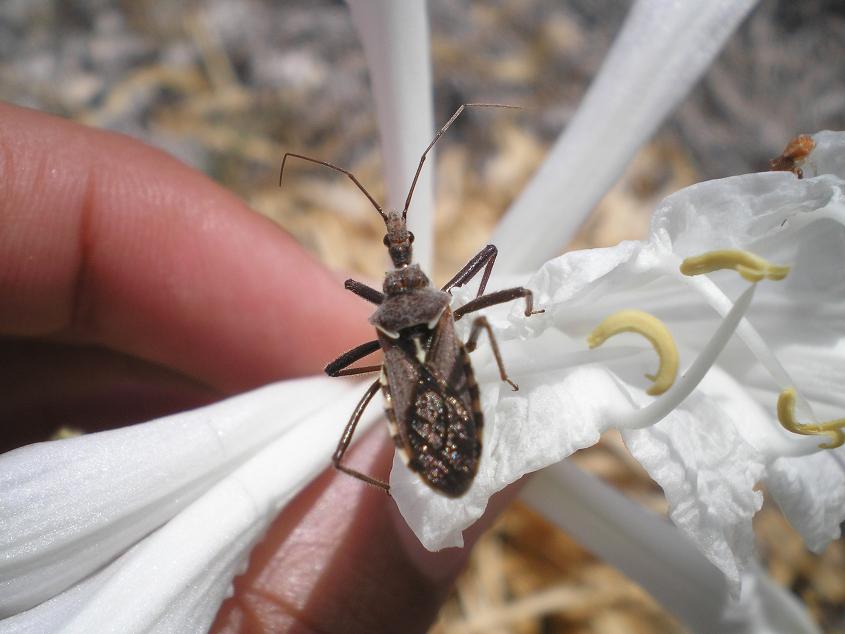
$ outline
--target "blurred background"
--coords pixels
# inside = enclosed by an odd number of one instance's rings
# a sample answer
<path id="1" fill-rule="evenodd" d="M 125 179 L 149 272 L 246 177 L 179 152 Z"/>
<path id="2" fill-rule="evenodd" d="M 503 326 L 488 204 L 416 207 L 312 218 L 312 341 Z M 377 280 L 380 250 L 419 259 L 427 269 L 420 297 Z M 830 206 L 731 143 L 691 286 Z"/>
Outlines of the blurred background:
<path id="1" fill-rule="evenodd" d="M 364 197 L 341 174 L 292 163 L 282 190 L 277 187 L 281 154 L 291 150 L 334 162 L 353 171 L 378 200 L 384 198 L 375 114 L 362 50 L 343 2 L 323 0 L 213 0 L 206 2 L 147 0 L 5 0 L 0 5 L 0 99 L 131 135 L 171 152 L 235 192 L 257 211 L 269 216 L 332 269 L 378 280 L 384 274 L 383 224 Z M 621 0 L 514 0 L 491 2 L 429 0 L 436 121 L 443 122 L 464 102 L 495 102 L 524 106 L 522 111 L 483 110 L 465 113 L 437 146 L 435 173 L 437 200 L 435 281 L 444 281 L 486 242 L 494 225 L 541 162 L 549 146 L 568 123 L 631 4 Z M 615 188 L 600 202 L 570 247 L 604 246 L 644 235 L 655 203 L 673 191 L 697 181 L 764 169 L 796 133 L 845 128 L 845 1 L 763 2 L 739 29 L 700 84 L 639 154 Z M 501 632 L 675 632 L 684 630 L 639 588 L 518 503 L 484 537 L 432 631 L 438 633 Z M 807 553 L 798 537 L 768 502 L 756 519 L 760 555 L 773 578 L 800 596 L 825 632 L 845 632 L 845 544 L 839 539 L 820 558 Z M 663 495 L 625 450 L 618 435 L 612 433 L 573 459 L 654 510 L 665 514 Z"/>

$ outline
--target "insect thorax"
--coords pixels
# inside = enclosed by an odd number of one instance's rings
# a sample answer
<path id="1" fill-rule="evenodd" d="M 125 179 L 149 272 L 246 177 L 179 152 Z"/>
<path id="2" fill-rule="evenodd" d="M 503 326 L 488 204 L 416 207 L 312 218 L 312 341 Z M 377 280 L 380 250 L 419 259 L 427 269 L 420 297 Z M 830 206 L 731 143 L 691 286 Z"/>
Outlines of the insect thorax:
<path id="1" fill-rule="evenodd" d="M 398 338 L 400 331 L 416 326 L 425 325 L 432 330 L 451 300 L 451 296 L 447 293 L 431 287 L 430 282 L 418 265 L 414 264 L 391 271 L 386 274 L 383 290 L 385 294 L 384 300 L 369 320 L 377 329 L 394 339 Z"/>

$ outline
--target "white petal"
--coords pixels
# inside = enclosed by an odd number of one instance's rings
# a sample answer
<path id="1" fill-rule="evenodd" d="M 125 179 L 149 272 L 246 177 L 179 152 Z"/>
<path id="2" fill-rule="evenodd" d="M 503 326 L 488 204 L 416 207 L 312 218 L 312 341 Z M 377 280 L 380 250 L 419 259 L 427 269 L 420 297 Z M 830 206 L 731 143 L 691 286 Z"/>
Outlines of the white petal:
<path id="1" fill-rule="evenodd" d="M 433 492 L 397 458 L 391 473 L 391 492 L 403 516 L 424 546 L 430 550 L 463 545 L 461 532 L 481 516 L 491 495 L 525 474 L 558 461 L 579 449 L 594 444 L 601 433 L 613 423 L 607 411 L 614 408 L 632 407 L 632 403 L 611 373 L 600 367 L 584 367 L 573 370 L 562 370 L 519 377 L 519 392 L 511 392 L 509 386 L 485 385 L 482 389 L 482 402 L 485 419 L 483 449 L 479 469 L 472 487 L 460 499 L 449 499 Z"/>
<path id="2" fill-rule="evenodd" d="M 687 537 L 661 517 L 639 505 L 591 474 L 583 471 L 569 461 L 563 461 L 544 470 L 532 478 L 520 496 L 552 522 L 574 537 L 592 552 L 640 584 L 673 614 L 695 632 L 722 632 L 720 616 L 727 602 L 728 594 L 724 576 L 697 550 Z"/>
<path id="3" fill-rule="evenodd" d="M 732 602 L 723 616 L 719 632 L 734 632 L 738 634 L 766 634 L 770 633 L 797 634 L 821 634 L 821 631 L 802 603 L 794 594 L 771 579 L 759 565 L 754 565 L 743 575 L 741 596 L 738 601 Z"/>
<path id="4" fill-rule="evenodd" d="M 144 424 L 65 440 L 28 446 L 0 456 L 0 572 L 0 617 L 34 606 L 85 577 L 179 512 L 252 453 L 271 439 L 317 412 L 326 398 L 340 398 L 352 389 L 348 383 L 319 378 L 275 384 L 210 406 Z"/>
<path id="5" fill-rule="evenodd" d="M 738 597 L 741 575 L 754 557 L 754 540 L 751 519 L 762 504 L 762 494 L 753 489 L 764 470 L 762 456 L 744 441 L 735 428 L 735 421 L 711 399 L 694 393 L 678 409 L 654 426 L 642 430 L 623 431 L 623 437 L 632 454 L 663 489 L 669 503 L 671 520 L 688 535 L 711 562 L 725 574 L 733 594 Z"/>
<path id="6" fill-rule="evenodd" d="M 842 328 L 836 340 L 826 330 L 832 326 L 808 315 L 808 320 L 801 323 L 801 327 L 793 330 L 793 338 L 806 341 L 792 345 L 785 345 L 779 348 L 778 353 L 790 370 L 797 383 L 811 400 L 814 408 L 822 420 L 841 418 L 845 415 L 845 337 L 845 320 L 838 324 Z"/>
<path id="7" fill-rule="evenodd" d="M 821 421 L 845 417 L 845 392 L 841 389 L 845 382 L 845 341 L 832 342 L 828 340 L 823 326 L 817 328 L 813 326 L 814 318 L 809 315 L 806 320 L 802 319 L 800 327 L 794 326 L 790 334 L 796 339 L 817 339 L 817 343 L 775 345 L 775 353 L 789 371 L 794 382 L 811 402 L 813 410 Z M 724 367 L 728 368 L 744 387 L 747 393 L 758 401 L 766 410 L 772 420 L 780 390 L 761 366 L 747 363 L 747 353 L 743 356 L 743 350 L 734 350 L 722 360 Z M 778 337 L 769 337 L 768 341 L 776 344 L 788 340 L 788 336 L 786 332 Z M 815 449 L 824 439 L 816 438 L 809 444 Z M 796 435 L 783 430 L 784 437 L 795 440 Z M 791 454 L 784 446 L 776 450 L 783 454 Z"/>
<path id="8" fill-rule="evenodd" d="M 841 449 L 825 451 L 811 455 L 794 458 L 782 457 L 769 466 L 764 481 L 769 491 L 791 524 L 801 535 L 810 549 L 820 554 L 831 541 L 841 536 L 841 525 L 845 520 L 845 453 Z"/>
<path id="9" fill-rule="evenodd" d="M 245 564 L 250 548 L 261 536 L 280 508 L 326 466 L 344 423 L 361 394 L 362 385 L 314 379 L 306 381 L 291 382 L 300 395 L 308 384 L 321 384 L 323 397 L 331 383 L 343 384 L 340 392 L 334 394 L 331 405 L 311 414 L 240 466 L 165 524 L 95 575 L 43 605 L 1 622 L 0 631 L 22 632 L 55 631 L 60 625 L 63 632 L 205 632 L 230 588 L 232 578 Z M 380 416 L 377 408 L 370 408 L 361 420 L 362 429 Z M 281 411 L 265 412 L 277 418 Z"/>
<path id="10" fill-rule="evenodd" d="M 743 577 L 741 598 L 737 601 L 729 601 L 725 578 L 694 546 L 685 535 L 658 516 L 627 498 L 594 476 L 580 470 L 569 461 L 563 461 L 534 476 L 522 492 L 522 498 L 552 522 L 574 537 L 594 554 L 615 567 L 642 586 L 685 625 L 695 632 L 718 632 L 726 634 L 745 634 L 769 632 L 817 633 L 818 629 L 797 599 L 790 593 L 771 581 L 756 565 Z"/>
<path id="11" fill-rule="evenodd" d="M 804 241 L 802 233 L 808 225 L 820 221 L 841 225 L 845 220 L 845 203 L 843 199 L 843 181 L 833 175 L 800 180 L 788 172 L 770 172 L 744 175 L 701 183 L 686 188 L 666 198 L 655 211 L 650 230 L 650 240 L 682 258 L 716 249 L 731 248 L 748 249 L 777 263 L 792 264 L 810 257 L 802 266 L 824 274 L 843 248 L 832 242 L 821 252 L 821 261 L 811 257 L 812 242 Z M 800 268 L 791 272 L 785 283 L 794 286 L 803 275 Z M 841 282 L 841 276 L 832 281 L 828 276 L 829 283 Z"/>
<path id="12" fill-rule="evenodd" d="M 359 31 L 368 65 L 378 119 L 389 208 L 402 209 L 423 151 L 432 140 L 434 132 L 428 22 L 425 2 L 396 2 L 392 0 L 348 0 L 354 24 Z M 430 270 L 433 248 L 433 223 L 434 201 L 432 169 L 435 156 L 431 151 L 413 194 L 413 200 L 408 216 L 409 229 L 415 234 L 414 249 L 415 260 L 426 270 Z"/>
<path id="13" fill-rule="evenodd" d="M 771 348 L 803 342 L 825 348 L 833 347 L 845 331 L 845 278 L 841 274 L 841 262 L 845 260 L 845 204 L 842 193 L 845 183 L 833 177 L 799 180 L 787 173 L 766 173 L 724 179 L 691 186 L 665 199 L 656 212 L 648 243 L 626 242 L 611 248 L 568 253 L 545 264 L 526 284 L 535 291 L 536 305 L 548 311 L 526 320 L 517 309 L 512 312 L 515 331 L 502 333 L 502 337 L 526 336 L 544 329 L 551 321 L 573 336 L 587 333 L 597 321 L 615 310 L 634 307 L 651 312 L 668 323 L 680 346 L 694 349 L 702 344 L 702 326 L 714 316 L 707 307 L 711 302 L 707 294 L 695 297 L 701 283 L 696 279 L 684 282 L 676 270 L 681 258 L 720 248 L 748 249 L 793 268 L 784 282 L 761 284 L 748 317 Z M 735 297 L 748 284 L 732 272 L 721 272 L 712 276 L 727 297 Z M 731 306 L 727 300 L 717 309 L 723 314 Z M 747 354 L 743 344 L 736 343 L 742 354 Z"/>
<path id="14" fill-rule="evenodd" d="M 602 291 L 606 291 L 613 285 L 614 290 L 622 290 L 632 285 L 637 271 L 646 267 L 638 265 L 638 259 L 642 256 L 643 244 L 635 241 L 627 241 L 613 247 L 569 252 L 544 264 L 527 284 L 536 294 L 535 299 L 538 306 L 554 307 L 555 311 L 535 316 L 537 320 L 526 320 L 527 325 L 534 326 L 547 320 L 559 318 L 558 312 L 564 311 L 568 301 L 573 298 L 582 296 L 588 292 L 598 295 L 594 289 L 596 283 L 600 282 L 605 285 Z M 622 271 L 617 271 L 620 267 L 624 267 Z"/>
<path id="15" fill-rule="evenodd" d="M 619 176 L 635 152 L 687 93 L 717 54 L 728 37 L 755 3 L 751 0 L 718 0 L 705 3 L 667 2 L 656 0 L 639 0 L 634 5 L 603 66 L 569 125 L 532 181 L 519 197 L 498 227 L 493 240 L 501 248 L 497 264 L 501 272 L 532 270 L 561 250 L 588 213 Z M 524 239 L 526 227 L 531 227 L 532 239 Z"/>
<path id="16" fill-rule="evenodd" d="M 833 174 L 845 180 L 845 133 L 838 131 L 822 131 L 812 135 L 816 145 L 803 165 L 804 174 L 805 178 L 825 174 Z"/>
<path id="17" fill-rule="evenodd" d="M 678 301 L 678 290 L 684 291 L 683 285 L 665 275 L 665 254 L 651 245 L 629 240 L 613 247 L 569 252 L 544 264 L 527 282 L 519 281 L 533 291 L 535 307 L 546 311 L 526 319 L 521 305 L 508 306 L 509 325 L 500 330 L 500 339 L 525 338 L 536 337 L 549 328 L 557 329 L 576 339 L 582 347 L 588 333 L 603 319 L 617 310 L 634 307 L 649 310 L 648 297 L 657 297 L 663 307 L 670 310 L 679 305 L 685 308 L 683 299 Z M 656 316 L 666 320 L 669 316 L 654 306 Z M 666 303 L 661 299 L 666 297 L 670 298 Z"/>

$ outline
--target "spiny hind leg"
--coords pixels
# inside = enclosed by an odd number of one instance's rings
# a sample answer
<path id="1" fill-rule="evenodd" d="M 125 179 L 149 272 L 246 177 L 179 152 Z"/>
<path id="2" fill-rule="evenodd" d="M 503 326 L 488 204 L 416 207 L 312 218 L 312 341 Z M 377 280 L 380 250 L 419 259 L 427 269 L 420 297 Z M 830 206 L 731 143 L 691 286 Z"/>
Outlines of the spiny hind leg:
<path id="1" fill-rule="evenodd" d="M 341 463 L 341 461 L 349 446 L 358 423 L 363 413 L 380 387 L 380 381 L 376 380 L 368 389 L 357 405 L 350 418 L 345 428 L 332 458 L 333 466 L 337 469 L 372 486 L 377 487 L 385 491 L 389 496 L 389 484 L 347 467 Z"/>
<path id="2" fill-rule="evenodd" d="M 493 353 L 497 364 L 501 379 L 511 385 L 515 392 L 519 389 L 517 384 L 510 380 L 504 367 L 496 339 L 489 323 L 484 315 L 476 318 L 473 322 L 469 337 L 465 345 L 466 350 L 470 352 L 475 350 L 477 346 L 477 342 L 482 330 L 486 331 L 488 335 Z"/>

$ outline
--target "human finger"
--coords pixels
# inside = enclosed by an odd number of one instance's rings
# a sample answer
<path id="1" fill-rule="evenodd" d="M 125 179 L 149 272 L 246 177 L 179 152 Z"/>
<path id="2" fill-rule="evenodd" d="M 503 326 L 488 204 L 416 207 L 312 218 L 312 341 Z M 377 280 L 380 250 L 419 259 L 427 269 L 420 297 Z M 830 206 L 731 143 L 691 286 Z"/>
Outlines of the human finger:
<path id="1" fill-rule="evenodd" d="M 232 194 L 170 156 L 121 135 L 96 130 L 12 105 L 0 105 L 0 297 L 0 334 L 25 337 L 45 337 L 104 346 L 172 368 L 230 393 L 283 377 L 319 372 L 325 361 L 369 336 L 366 326 L 367 305 L 351 295 L 286 233 L 248 208 Z"/>

